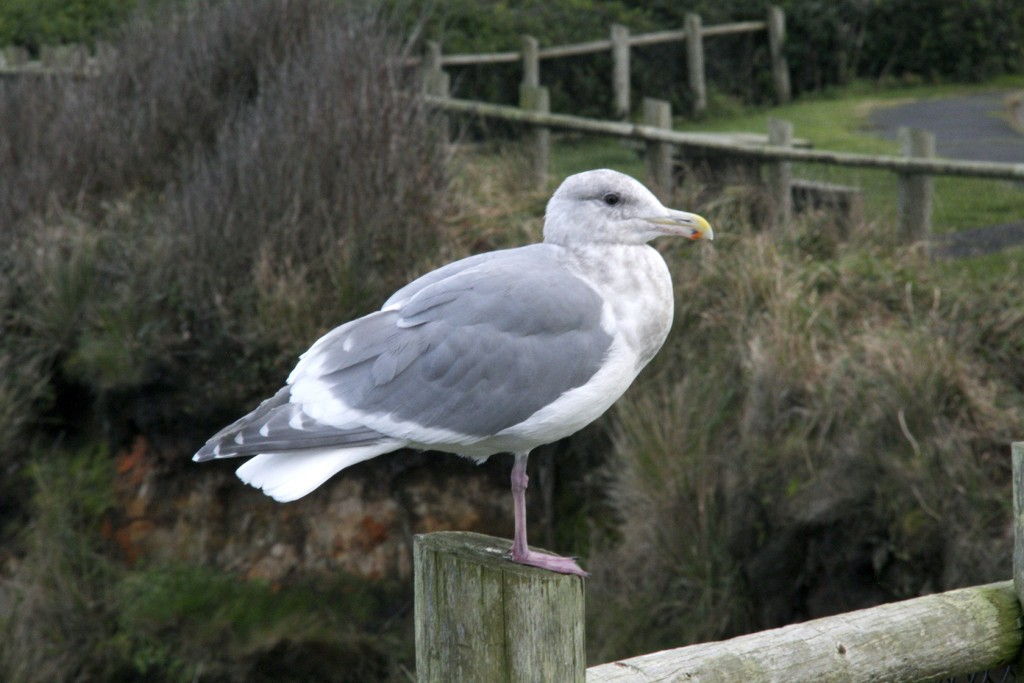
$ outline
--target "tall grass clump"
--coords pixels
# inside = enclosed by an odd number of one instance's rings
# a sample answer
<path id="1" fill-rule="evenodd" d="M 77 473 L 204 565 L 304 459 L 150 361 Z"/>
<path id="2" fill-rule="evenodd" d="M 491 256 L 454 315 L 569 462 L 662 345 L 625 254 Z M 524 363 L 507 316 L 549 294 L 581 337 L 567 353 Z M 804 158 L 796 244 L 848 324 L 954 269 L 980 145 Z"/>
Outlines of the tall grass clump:
<path id="1" fill-rule="evenodd" d="M 115 62 L 95 80 L 17 79 L 0 83 L 0 175 L 0 230 L 6 241 L 4 299 L 11 302 L 0 319 L 0 358 L 19 358 L 39 372 L 19 384 L 41 388 L 30 413 L 7 417 L 11 409 L 0 409 L 0 433 L 16 423 L 20 432 L 100 429 L 108 436 L 149 428 L 205 431 L 281 380 L 294 356 L 329 326 L 373 307 L 412 272 L 437 237 L 447 181 L 438 130 L 419 98 L 414 73 L 400 65 L 406 48 L 377 10 L 322 0 L 259 2 L 224 0 L 147 7 L 121 30 Z"/>
<path id="2" fill-rule="evenodd" d="M 787 236 L 759 232 L 721 200 L 715 222 L 722 234 L 712 253 L 675 259 L 676 327 L 651 370 L 621 402 L 610 427 L 613 445 L 606 468 L 610 510 L 619 525 L 592 557 L 594 600 L 604 606 L 588 627 L 593 655 L 598 661 L 742 633 L 919 594 L 1005 578 L 1010 572 L 1008 443 L 1020 435 L 1024 398 L 1018 352 L 1024 290 L 1018 269 L 984 284 L 924 257 L 914 248 L 890 249 L 865 229 L 847 243 L 822 246 L 818 237 L 825 228 L 809 218 Z"/>

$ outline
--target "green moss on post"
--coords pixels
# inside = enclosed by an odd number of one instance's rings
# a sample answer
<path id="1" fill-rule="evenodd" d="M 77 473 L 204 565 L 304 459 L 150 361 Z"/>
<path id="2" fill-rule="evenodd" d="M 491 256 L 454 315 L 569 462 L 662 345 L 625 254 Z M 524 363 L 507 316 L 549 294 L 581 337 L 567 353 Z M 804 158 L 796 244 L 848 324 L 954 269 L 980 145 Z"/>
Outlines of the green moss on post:
<path id="1" fill-rule="evenodd" d="M 1014 535 L 1013 566 L 1013 576 L 1015 591 L 1019 601 L 1024 605 L 1024 441 L 1013 443 L 1011 447 Z"/>
<path id="2" fill-rule="evenodd" d="M 583 581 L 579 578 L 515 564 L 506 559 L 511 541 L 467 532 L 443 532 L 416 536 L 414 543 L 416 660 L 418 681 L 583 681 L 585 670 Z"/>

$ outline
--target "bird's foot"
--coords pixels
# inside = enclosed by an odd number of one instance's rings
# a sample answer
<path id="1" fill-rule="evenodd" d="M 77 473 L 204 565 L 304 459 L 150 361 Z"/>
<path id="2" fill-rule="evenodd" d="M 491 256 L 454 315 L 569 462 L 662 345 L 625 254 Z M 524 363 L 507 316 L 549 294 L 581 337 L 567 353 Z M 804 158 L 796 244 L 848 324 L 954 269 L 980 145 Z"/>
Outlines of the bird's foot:
<path id="1" fill-rule="evenodd" d="M 525 553 L 518 553 L 513 550 L 510 559 L 514 562 L 521 564 L 540 568 L 559 573 L 575 575 L 586 577 L 590 574 L 582 569 L 573 559 L 530 550 L 525 551 Z"/>

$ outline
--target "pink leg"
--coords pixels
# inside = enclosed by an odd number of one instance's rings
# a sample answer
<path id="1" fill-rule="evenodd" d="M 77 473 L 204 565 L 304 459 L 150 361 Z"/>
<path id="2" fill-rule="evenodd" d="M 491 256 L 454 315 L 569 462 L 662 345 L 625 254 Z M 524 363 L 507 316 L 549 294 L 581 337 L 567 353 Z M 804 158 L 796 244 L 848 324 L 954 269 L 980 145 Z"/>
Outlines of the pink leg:
<path id="1" fill-rule="evenodd" d="M 527 543 L 525 492 L 528 486 L 527 463 L 529 452 L 516 454 L 511 476 L 511 484 L 514 507 L 515 534 L 511 552 L 511 561 L 560 573 L 589 576 L 572 558 L 566 558 L 530 550 Z"/>

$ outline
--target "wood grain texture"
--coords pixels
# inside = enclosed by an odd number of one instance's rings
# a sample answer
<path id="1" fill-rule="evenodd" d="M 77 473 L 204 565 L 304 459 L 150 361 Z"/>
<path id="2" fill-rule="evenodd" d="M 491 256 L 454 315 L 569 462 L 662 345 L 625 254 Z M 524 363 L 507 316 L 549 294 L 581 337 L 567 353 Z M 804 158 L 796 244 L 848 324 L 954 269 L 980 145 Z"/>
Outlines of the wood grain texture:
<path id="1" fill-rule="evenodd" d="M 467 532 L 442 532 L 414 537 L 415 628 L 418 682 L 486 681 L 583 681 L 585 672 L 583 579 L 515 564 L 506 559 L 511 541 Z"/>
<path id="2" fill-rule="evenodd" d="M 929 680 L 995 668 L 1014 660 L 1021 648 L 1021 610 L 1010 580 L 912 599 L 716 642 L 653 653 L 593 667 L 587 670 L 588 683 L 611 681 L 693 681 L 709 682 L 756 681 L 912 681 Z"/>

